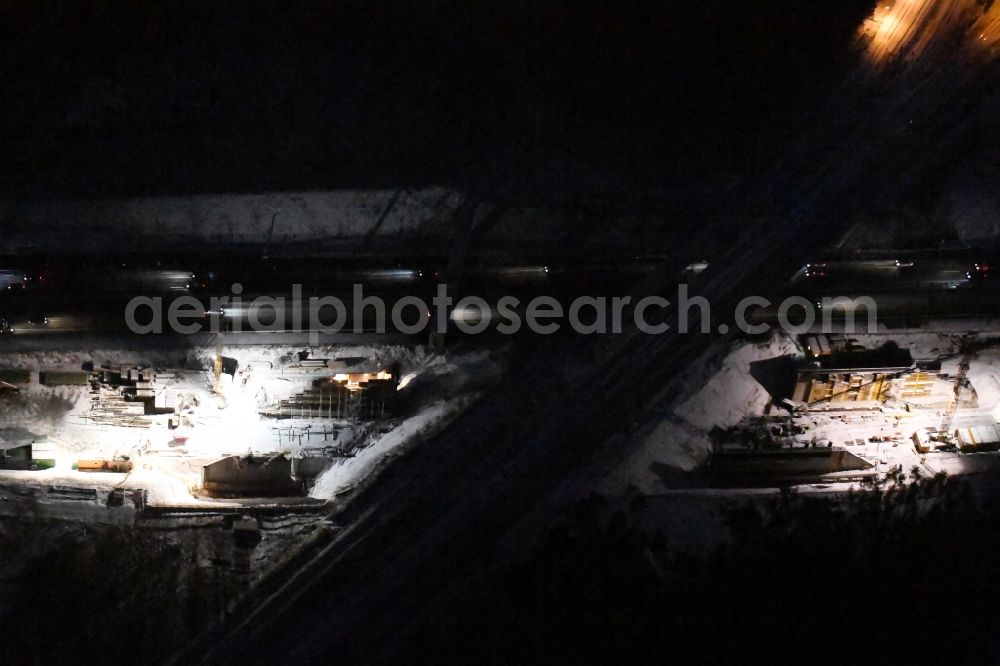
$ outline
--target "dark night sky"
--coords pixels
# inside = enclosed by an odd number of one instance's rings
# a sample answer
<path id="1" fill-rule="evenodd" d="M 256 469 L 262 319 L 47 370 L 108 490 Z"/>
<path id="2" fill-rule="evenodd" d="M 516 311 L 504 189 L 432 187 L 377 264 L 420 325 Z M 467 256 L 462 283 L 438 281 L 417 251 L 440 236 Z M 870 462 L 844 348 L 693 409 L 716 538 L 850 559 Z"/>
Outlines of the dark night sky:
<path id="1" fill-rule="evenodd" d="M 846 41 L 873 2 L 803 0 L 632 2 L 506 0 L 502 2 L 312 2 L 248 5 L 243 2 L 4 2 L 0 8 L 0 77 L 3 81 L 1 196 L 22 198 L 369 187 L 399 187 L 444 184 L 494 195 L 532 199 L 573 198 L 583 192 L 623 196 L 704 176 L 751 171 L 767 164 L 793 136 L 799 110 L 820 101 Z"/>

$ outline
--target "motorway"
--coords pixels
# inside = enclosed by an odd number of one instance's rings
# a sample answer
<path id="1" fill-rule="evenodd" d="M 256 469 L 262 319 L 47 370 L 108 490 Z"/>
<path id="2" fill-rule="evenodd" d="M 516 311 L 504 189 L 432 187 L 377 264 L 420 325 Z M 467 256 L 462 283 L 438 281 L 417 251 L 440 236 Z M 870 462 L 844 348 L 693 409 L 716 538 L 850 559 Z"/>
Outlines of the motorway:
<path id="1" fill-rule="evenodd" d="M 603 456 L 626 455 L 607 446 L 620 441 L 657 406 L 649 401 L 705 351 L 733 335 L 678 335 L 676 314 L 669 312 L 670 333 L 648 336 L 631 329 L 617 336 L 525 337 L 511 374 L 443 432 L 393 464 L 334 517 L 341 526 L 298 571 L 284 571 L 220 627 L 174 658 L 177 663 L 300 663 L 404 661 L 412 638 L 446 609 L 463 582 L 494 559 L 498 545 L 526 515 L 557 492 L 586 492 L 578 474 Z M 991 52 L 961 48 L 938 37 L 959 31 L 973 3 L 954 0 L 898 0 L 886 14 L 864 62 L 850 72 L 797 150 L 761 178 L 760 195 L 747 197 L 748 216 L 727 249 L 692 286 L 712 304 L 712 329 L 729 322 L 736 303 L 746 295 L 777 293 L 807 260 L 809 250 L 838 235 L 838 214 L 891 202 L 968 133 L 970 119 L 993 112 L 981 88 L 1000 90 Z M 389 295 L 429 288 L 439 267 L 416 259 L 412 265 L 333 266 L 296 260 L 283 263 L 257 257 L 242 267 L 204 260 L 119 268 L 116 260 L 66 269 L 49 257 L 23 270 L 47 284 L 35 296 L 25 292 L 0 303 L 16 328 L 0 344 L 10 350 L 108 345 L 129 295 L 187 293 L 221 295 L 238 281 L 247 295 L 277 293 L 298 281 L 329 294 L 358 279 Z M 539 261 L 476 270 L 464 289 L 529 294 L 551 289 L 563 279 L 567 295 L 599 287 L 612 293 L 627 284 L 633 296 L 660 294 L 673 301 L 676 283 L 691 281 L 682 268 L 693 259 L 686 247 L 716 247 L 720 230 L 705 226 L 699 238 L 683 238 L 651 263 L 610 261 L 607 270 L 568 271 Z M 296 333 L 247 334 L 246 342 L 227 332 L 226 344 L 298 340 Z M 138 344 L 214 344 L 216 338 L 140 338 Z M 49 317 L 49 325 L 28 326 L 40 313 Z M 943 51 L 958 51 L 961 56 L 941 61 Z"/>
<path id="2" fill-rule="evenodd" d="M 334 660 L 350 663 L 375 663 L 405 660 L 413 640 L 439 614 L 445 615 L 467 575 L 483 570 L 496 554 L 497 545 L 518 520 L 557 489 L 566 488 L 597 457 L 608 454 L 603 445 L 644 415 L 643 395 L 654 395 L 719 338 L 711 335 L 643 335 L 632 332 L 615 337 L 609 346 L 589 338 L 536 340 L 532 354 L 499 386 L 438 437 L 422 445 L 379 478 L 336 519 L 345 527 L 283 586 L 271 587 L 233 616 L 228 624 L 176 658 L 180 663 L 318 663 Z M 819 232 L 813 220 L 858 202 L 877 182 L 880 200 L 892 200 L 965 135 L 978 108 L 955 109 L 954 100 L 998 78 L 993 59 L 980 59 L 979 68 L 940 57 L 955 50 L 954 33 L 972 3 L 940 2 L 931 11 L 919 0 L 902 0 L 896 5 L 915 13 L 899 43 L 880 47 L 874 52 L 897 67 L 888 81 L 866 60 L 845 78 L 844 94 L 823 111 L 830 131 L 817 131 L 763 179 L 783 200 L 773 214 L 755 222 L 705 274 L 696 292 L 710 299 L 717 324 L 724 323 L 742 295 L 773 292 L 807 260 L 804 248 L 831 238 L 839 229 L 831 223 Z M 635 289 L 637 294 L 668 293 L 680 278 L 684 258 L 675 255 Z M 919 97 L 908 86 L 894 83 L 921 80 Z"/>
<path id="3" fill-rule="evenodd" d="M 336 313 L 328 306 L 314 318 L 308 303 L 313 298 L 334 298 L 345 304 L 346 316 L 339 326 L 341 331 L 369 334 L 381 329 L 394 333 L 390 308 L 399 298 L 417 296 L 431 309 L 439 280 L 444 281 L 440 260 L 419 257 L 404 265 L 381 257 L 356 257 L 352 260 L 243 258 L 190 261 L 186 268 L 177 257 L 166 261 L 171 268 L 146 268 L 162 261 L 154 257 L 130 257 L 128 266 L 119 257 L 96 260 L 79 257 L 8 258 L 0 272 L 0 317 L 10 325 L 0 337 L 0 350 L 50 349 L 81 336 L 111 336 L 131 346 L 144 344 L 128 338 L 125 314 L 128 302 L 136 296 L 159 301 L 166 332 L 169 304 L 182 298 L 197 300 L 196 316 L 182 321 L 197 324 L 200 331 L 223 331 L 233 344 L 289 343 L 305 336 L 290 335 L 317 321 L 331 328 Z M 636 257 L 614 260 L 575 259 L 558 265 L 504 263 L 495 260 L 475 262 L 463 275 L 463 291 L 494 304 L 501 296 L 513 296 L 523 303 L 542 293 L 567 301 L 578 295 L 615 296 L 659 265 L 657 257 Z M 365 298 L 377 297 L 385 303 L 385 326 L 378 325 L 373 308 L 365 308 L 360 319 L 354 316 L 354 288 L 360 288 Z M 152 316 L 148 304 L 137 308 L 135 321 L 146 325 Z M 174 342 L 182 347 L 204 343 L 203 336 Z M 144 343 L 158 348 L 171 343 L 169 335 L 160 341 L 149 339 Z M 255 339 L 246 332 L 261 329 L 268 341 Z M 416 310 L 406 311 L 404 321 L 413 323 Z M 343 340 L 347 338 L 324 334 L 321 341 Z M 266 297 L 269 302 L 253 303 L 257 297 Z"/>
<path id="4" fill-rule="evenodd" d="M 336 519 L 344 525 L 309 571 L 231 628 L 219 647 L 205 654 L 201 663 L 236 663 L 251 657 L 263 663 L 316 662 L 318 654 L 335 654 L 349 662 L 397 660 L 425 604 L 432 602 L 459 574 L 487 558 L 502 535 L 542 497 L 600 451 L 605 441 L 640 416 L 642 394 L 656 392 L 717 337 L 710 335 L 643 335 L 633 329 L 613 341 L 613 349 L 595 350 L 604 342 L 586 337 L 540 340 L 529 360 L 444 433 L 405 458 L 401 472 L 379 478 L 365 494 L 352 500 L 347 512 Z M 771 261 L 767 267 L 745 260 L 744 247 L 738 247 L 702 286 L 701 293 L 710 298 L 720 312 L 731 312 L 743 288 L 768 285 L 790 274 L 794 263 Z M 665 292 L 681 278 L 684 258 L 677 256 L 671 266 L 648 279 L 636 293 Z M 677 317 L 669 312 L 665 321 L 676 329 Z M 587 365 L 581 359 L 598 359 Z"/>

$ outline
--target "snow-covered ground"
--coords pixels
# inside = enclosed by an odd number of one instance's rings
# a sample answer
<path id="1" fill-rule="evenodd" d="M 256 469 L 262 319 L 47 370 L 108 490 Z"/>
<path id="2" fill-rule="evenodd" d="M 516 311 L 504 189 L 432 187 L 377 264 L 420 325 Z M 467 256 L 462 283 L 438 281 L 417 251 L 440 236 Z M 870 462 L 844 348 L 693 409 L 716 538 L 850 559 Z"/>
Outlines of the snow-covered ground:
<path id="1" fill-rule="evenodd" d="M 260 246 L 278 255 L 283 245 L 298 247 L 307 242 L 312 252 L 324 252 L 331 243 L 356 247 L 359 241 L 380 241 L 406 248 L 414 238 L 420 238 L 425 249 L 433 239 L 450 239 L 455 235 L 454 214 L 464 199 L 460 193 L 442 186 L 417 189 L 397 189 L 309 191 L 281 191 L 256 194 L 225 193 L 195 196 L 166 196 L 92 200 L 36 201 L 0 201 L 1 248 L 8 253 L 43 250 L 47 252 L 101 250 L 116 245 L 149 249 L 199 247 L 209 244 Z M 580 213 L 571 209 L 503 206 L 486 202 L 476 208 L 475 219 L 477 238 L 488 246 L 510 242 L 523 250 L 539 242 L 553 243 L 556 249 L 569 238 L 601 245 L 642 251 L 651 239 L 662 239 L 663 220 L 655 214 L 619 214 L 601 233 L 579 238 Z M 46 229 L 44 238 L 37 235 L 40 228 Z"/>
<path id="2" fill-rule="evenodd" d="M 203 502 L 191 495 L 200 483 L 202 466 L 225 456 L 283 454 L 294 457 L 321 450 L 336 463 L 316 481 L 311 496 L 328 500 L 361 482 L 382 461 L 459 412 L 476 391 L 499 375 L 499 365 L 487 351 L 443 355 L 429 354 L 423 347 L 383 346 L 310 347 L 308 363 L 299 360 L 300 349 L 281 346 L 222 347 L 221 355 L 239 360 L 239 372 L 233 376 L 223 374 L 217 387 L 211 369 L 216 350 L 207 348 L 178 351 L 136 351 L 114 350 L 14 353 L 0 354 L 0 369 L 29 370 L 31 382 L 19 385 L 21 391 L 0 397 L 0 447 L 31 443 L 54 450 L 56 468 L 29 472 L 0 471 L 0 479 L 96 487 L 112 486 L 147 489 L 152 504 L 187 504 Z M 396 368 L 400 377 L 396 400 L 401 412 L 381 420 L 376 429 L 363 422 L 314 416 L 274 419 L 260 413 L 280 400 L 307 390 L 315 379 L 336 374 L 336 359 L 347 359 L 362 372 Z M 96 396 L 88 386 L 42 386 L 38 372 L 79 371 L 83 362 L 118 367 L 156 368 L 158 404 L 165 404 L 170 413 L 143 416 L 148 427 L 128 427 L 95 419 Z M 134 465 L 129 475 L 79 472 L 72 468 L 79 459 L 115 460 L 127 457 Z M 349 450 L 350 457 L 330 456 L 329 449 Z M 316 359 L 330 359 L 329 364 L 316 363 Z"/>
<path id="3" fill-rule="evenodd" d="M 704 360 L 676 382 L 682 389 L 664 396 L 664 416 L 637 433 L 640 443 L 601 484 L 602 491 L 617 493 L 631 485 L 648 494 L 666 493 L 677 486 L 677 477 L 697 469 L 706 462 L 713 448 L 709 433 L 715 427 L 726 429 L 750 417 L 765 415 L 771 396 L 751 373 L 751 364 L 788 355 L 801 358 L 802 352 L 795 340 L 777 331 L 765 342 L 736 341 L 725 353 Z M 922 473 L 964 473 L 992 466 L 996 454 L 918 453 L 911 442 L 914 431 L 925 429 L 938 430 L 944 413 L 940 408 L 900 408 L 889 403 L 879 409 L 844 412 L 812 411 L 794 416 L 794 424 L 804 431 L 795 438 L 802 446 L 812 443 L 842 447 L 872 463 L 876 472 L 886 472 L 899 465 L 906 471 L 919 466 Z M 951 322 L 946 325 L 933 324 L 922 330 L 889 331 L 850 336 L 866 348 L 876 348 L 890 341 L 910 350 L 915 360 L 940 360 L 942 375 L 958 375 L 963 341 L 985 341 L 1000 335 L 1000 326 L 991 327 L 990 322 Z M 957 428 L 996 423 L 1000 413 L 1000 347 L 987 347 L 969 355 L 967 376 L 974 395 L 974 406 L 964 405 L 955 412 L 952 428 Z M 774 414 L 788 414 L 775 406 Z"/>
<path id="4" fill-rule="evenodd" d="M 397 427 L 351 457 L 338 460 L 318 478 L 311 494 L 318 498 L 331 499 L 353 489 L 370 476 L 377 466 L 384 463 L 392 456 L 404 452 L 404 444 L 416 442 L 438 425 L 457 413 L 463 405 L 464 401 L 448 401 L 442 400 L 406 419 Z"/>
<path id="5" fill-rule="evenodd" d="M 609 477 L 604 485 L 605 490 L 615 491 L 632 484 L 648 494 L 664 490 L 661 474 L 664 466 L 689 473 L 708 459 L 712 446 L 708 433 L 715 425 L 724 428 L 739 423 L 745 416 L 761 413 L 769 399 L 767 392 L 750 374 L 750 363 L 800 352 L 793 340 L 777 333 L 765 342 L 738 341 L 730 350 L 693 364 L 687 374 L 677 379 L 678 390 L 664 398 L 669 415 L 637 433 L 644 441 Z"/>
<path id="6" fill-rule="evenodd" d="M 423 227 L 447 223 L 462 199 L 457 193 L 441 188 L 397 192 L 393 190 L 355 190 L 135 198 L 92 201 L 7 202 L 0 206 L 0 218 L 8 231 L 2 243 L 6 249 L 48 247 L 46 240 L 64 238 L 68 244 L 73 238 L 75 249 L 97 248 L 116 238 L 162 243 L 179 242 L 201 242 L 274 244 L 332 238 L 358 238 L 370 235 L 394 236 L 412 234 Z M 35 232 L 44 219 L 47 239 L 39 239 Z"/>
<path id="7" fill-rule="evenodd" d="M 738 342 L 722 361 L 721 365 L 702 386 L 676 408 L 674 413 L 682 422 L 706 432 L 715 426 L 724 427 L 736 424 L 747 415 L 761 412 L 769 399 L 767 391 L 749 372 L 752 363 L 800 352 L 793 340 L 776 333 L 766 343 Z"/>

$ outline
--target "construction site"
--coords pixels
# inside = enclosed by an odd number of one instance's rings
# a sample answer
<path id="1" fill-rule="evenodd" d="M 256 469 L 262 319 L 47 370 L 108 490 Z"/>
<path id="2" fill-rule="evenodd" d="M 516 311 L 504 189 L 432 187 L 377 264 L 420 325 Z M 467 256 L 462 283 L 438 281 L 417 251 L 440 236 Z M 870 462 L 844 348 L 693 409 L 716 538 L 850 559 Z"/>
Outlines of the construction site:
<path id="1" fill-rule="evenodd" d="M 771 396 L 761 413 L 745 415 L 738 423 L 712 431 L 713 453 L 708 463 L 713 473 L 727 481 L 742 480 L 766 483 L 822 482 L 871 480 L 898 469 L 925 475 L 968 472 L 993 464 L 993 459 L 969 455 L 996 451 L 1000 444 L 994 400 L 990 397 L 983 406 L 969 376 L 970 366 L 981 354 L 988 359 L 998 340 L 983 335 L 955 336 L 944 353 L 923 348 L 910 335 L 884 335 L 867 342 L 878 342 L 878 348 L 866 347 L 855 338 L 838 335 L 810 335 L 799 338 L 800 355 L 779 357 L 758 363 L 755 374 Z M 792 374 L 780 378 L 762 368 L 779 367 Z M 779 381 L 794 386 L 788 395 Z"/>
<path id="2" fill-rule="evenodd" d="M 0 431 L 0 480 L 106 489 L 117 488 L 142 489 L 144 506 L 210 506 L 214 498 L 271 498 L 293 502 L 334 500 L 334 495 L 363 480 L 364 472 L 349 472 L 372 455 L 386 455 L 376 444 L 389 440 L 392 448 L 406 445 L 406 433 L 455 413 L 459 403 L 445 404 L 433 384 L 423 396 L 413 396 L 423 380 L 421 366 L 430 363 L 436 376 L 453 362 L 425 356 L 421 350 L 400 347 L 311 349 L 257 347 L 220 349 L 213 355 L 193 351 L 167 365 L 163 354 L 148 354 L 145 364 L 137 353 L 59 354 L 5 355 L 0 360 L 5 386 Z M 347 476 L 330 494 L 316 491 L 317 480 L 333 468 L 333 476 Z"/>
<path id="3" fill-rule="evenodd" d="M 998 466 L 1000 443 L 1000 344 L 986 325 L 975 331 L 951 322 L 936 331 L 932 328 L 848 335 L 835 333 L 792 336 L 774 331 L 766 341 L 737 341 L 696 376 L 680 378 L 682 384 L 696 383 L 701 389 L 675 399 L 669 415 L 645 434 L 645 444 L 610 477 L 608 488 L 632 484 L 652 494 L 674 487 L 795 486 L 871 483 L 900 472 L 922 476 L 974 474 Z"/>

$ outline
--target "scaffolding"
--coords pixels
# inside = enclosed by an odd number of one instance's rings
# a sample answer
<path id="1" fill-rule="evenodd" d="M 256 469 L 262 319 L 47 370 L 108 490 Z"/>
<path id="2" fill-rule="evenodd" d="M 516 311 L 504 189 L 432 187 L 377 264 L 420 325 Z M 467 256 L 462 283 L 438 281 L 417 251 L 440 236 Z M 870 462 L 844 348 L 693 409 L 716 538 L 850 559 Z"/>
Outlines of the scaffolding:
<path id="1" fill-rule="evenodd" d="M 345 381 L 322 379 L 314 382 L 312 387 L 299 394 L 287 399 L 280 400 L 276 406 L 262 412 L 263 415 L 278 418 L 302 418 L 309 419 L 320 418 L 369 420 L 380 418 L 386 415 L 389 402 L 395 391 L 395 383 L 389 379 L 374 379 L 352 386 Z"/>

